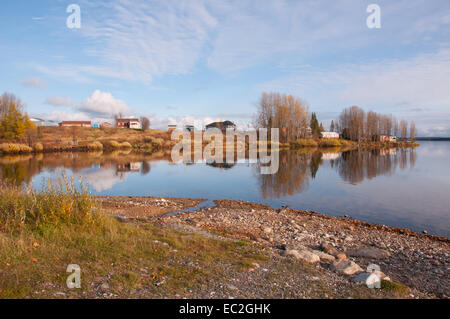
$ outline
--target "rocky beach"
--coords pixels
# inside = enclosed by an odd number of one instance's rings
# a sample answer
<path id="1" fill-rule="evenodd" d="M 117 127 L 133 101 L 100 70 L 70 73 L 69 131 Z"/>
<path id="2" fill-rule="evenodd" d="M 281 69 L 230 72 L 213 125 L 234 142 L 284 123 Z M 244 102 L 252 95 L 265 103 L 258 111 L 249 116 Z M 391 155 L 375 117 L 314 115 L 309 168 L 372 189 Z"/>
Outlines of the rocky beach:
<path id="1" fill-rule="evenodd" d="M 208 281 L 201 288 L 191 289 L 186 297 L 194 298 L 357 298 L 448 298 L 450 294 L 450 251 L 448 238 L 413 232 L 409 230 L 367 223 L 345 217 L 338 218 L 322 215 L 316 212 L 294 210 L 287 207 L 277 210 L 261 204 L 238 201 L 218 200 L 204 204 L 205 200 L 143 197 L 97 197 L 106 212 L 123 222 L 152 225 L 224 240 L 231 240 L 241 245 L 249 245 L 266 257 L 265 262 L 252 264 L 244 273 L 223 273 L 224 281 Z M 370 289 L 365 285 L 369 274 L 367 270 L 368 265 L 376 265 L 380 270 L 375 272 L 382 280 L 381 289 Z M 145 291 L 136 292 L 135 298 L 146 297 Z M 186 262 L 189 267 L 195 267 L 195 260 Z M 186 296 L 174 294 L 175 298 Z"/>

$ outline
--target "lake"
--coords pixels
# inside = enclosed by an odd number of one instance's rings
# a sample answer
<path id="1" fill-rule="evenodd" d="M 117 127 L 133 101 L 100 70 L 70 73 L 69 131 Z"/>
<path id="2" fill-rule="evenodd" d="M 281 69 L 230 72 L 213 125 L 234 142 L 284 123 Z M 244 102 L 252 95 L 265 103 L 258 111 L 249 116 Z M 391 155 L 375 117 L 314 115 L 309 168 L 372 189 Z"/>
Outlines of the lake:
<path id="1" fill-rule="evenodd" d="M 450 142 L 434 142 L 425 141 L 416 149 L 357 151 L 280 151 L 280 166 L 278 172 L 272 175 L 261 175 L 258 162 L 240 158 L 233 164 L 208 164 L 203 161 L 188 164 L 172 163 L 167 155 L 161 154 L 148 155 L 123 152 L 109 153 L 66 153 L 0 157 L 0 179 L 13 183 L 42 187 L 44 180 L 61 177 L 62 172 L 77 179 L 83 178 L 95 194 L 117 196 L 151 196 L 241 200 L 265 203 L 277 208 L 286 205 L 296 209 L 309 210 L 332 216 L 348 216 L 360 220 L 397 227 L 409 228 L 420 233 L 426 229 L 429 233 L 450 237 Z"/>

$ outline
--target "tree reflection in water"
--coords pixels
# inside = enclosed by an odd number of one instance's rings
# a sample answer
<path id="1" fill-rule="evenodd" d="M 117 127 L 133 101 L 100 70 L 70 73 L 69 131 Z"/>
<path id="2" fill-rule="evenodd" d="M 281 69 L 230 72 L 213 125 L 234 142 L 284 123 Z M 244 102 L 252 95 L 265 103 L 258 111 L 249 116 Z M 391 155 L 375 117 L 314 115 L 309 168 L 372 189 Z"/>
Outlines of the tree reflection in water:
<path id="1" fill-rule="evenodd" d="M 340 152 L 336 150 L 322 151 L 305 149 L 296 151 L 280 150 L 279 170 L 275 174 L 269 175 L 260 174 L 261 164 L 255 159 L 248 160 L 248 153 L 245 159 L 235 157 L 235 163 L 209 163 L 207 166 L 232 172 L 234 167 L 241 165 L 252 166 L 263 198 L 278 198 L 303 192 L 308 189 L 310 182 L 315 179 L 322 165 L 327 165 L 336 170 L 342 180 L 355 185 L 367 179 L 371 179 L 381 175 L 392 175 L 398 167 L 402 170 L 414 167 L 418 156 L 414 149 L 388 149 L 361 151 L 356 150 Z M 0 156 L 0 180 L 10 184 L 22 185 L 30 183 L 34 176 L 45 171 L 52 172 L 65 168 L 93 183 L 101 179 L 102 184 L 101 189 L 124 180 L 127 175 L 135 173 L 143 176 L 151 173 L 151 161 L 165 161 L 173 164 L 170 159 L 170 154 L 158 153 L 153 154 L 119 153 L 110 153 L 97 152 L 93 153 L 67 153 L 18 156 Z M 192 165 L 205 165 L 202 163 L 198 164 L 192 163 Z"/>
<path id="2" fill-rule="evenodd" d="M 381 175 L 392 175 L 398 167 L 403 170 L 408 167 L 413 168 L 417 159 L 417 152 L 413 149 L 398 149 L 400 150 L 391 149 L 373 150 L 361 151 L 355 150 L 338 153 L 324 153 L 317 151 L 288 151 L 280 152 L 280 167 L 277 173 L 272 175 L 265 175 L 257 174 L 263 198 L 280 198 L 285 196 L 303 192 L 308 189 L 311 179 L 315 179 L 320 167 L 327 161 L 332 168 L 336 169 L 341 179 L 354 185 L 362 182 L 367 179 L 371 179 Z M 258 166 L 256 172 L 260 172 Z"/>
<path id="3" fill-rule="evenodd" d="M 413 149 L 398 149 L 400 150 L 391 149 L 383 150 L 357 151 L 351 151 L 343 152 L 339 158 L 335 161 L 335 168 L 337 169 L 340 176 L 344 181 L 355 185 L 367 179 L 371 179 L 381 175 L 392 175 L 398 167 L 402 170 L 406 169 L 409 162 L 409 167 L 413 168 L 416 162 L 416 151 Z"/>

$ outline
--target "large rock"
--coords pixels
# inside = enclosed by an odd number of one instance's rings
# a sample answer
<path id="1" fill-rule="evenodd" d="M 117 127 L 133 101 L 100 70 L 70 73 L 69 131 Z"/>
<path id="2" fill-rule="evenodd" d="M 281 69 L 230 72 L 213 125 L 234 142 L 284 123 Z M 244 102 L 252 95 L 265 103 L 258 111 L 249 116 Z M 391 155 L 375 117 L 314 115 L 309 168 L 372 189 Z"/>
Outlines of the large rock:
<path id="1" fill-rule="evenodd" d="M 320 257 L 315 254 L 312 252 L 306 249 L 303 249 L 299 251 L 297 250 L 289 250 L 284 253 L 288 256 L 292 256 L 298 260 L 300 260 L 309 263 L 315 263 L 320 262 Z"/>
<path id="2" fill-rule="evenodd" d="M 331 255 L 321 251 L 315 250 L 311 250 L 311 252 L 319 257 L 321 261 L 332 262 L 335 260 L 335 257 Z"/>
<path id="3" fill-rule="evenodd" d="M 381 249 L 373 247 L 369 247 L 367 248 L 362 248 L 354 249 L 346 251 L 346 254 L 349 256 L 358 257 L 362 257 L 376 259 L 381 259 L 390 257 L 390 253 L 386 250 Z"/>
<path id="4" fill-rule="evenodd" d="M 363 270 L 359 265 L 352 261 L 345 259 L 335 261 L 332 265 L 332 270 L 337 271 L 335 272 L 342 273 L 348 275 L 353 275 L 357 273 L 363 272 Z"/>
<path id="5" fill-rule="evenodd" d="M 330 244 L 326 242 L 323 242 L 321 245 L 321 250 L 326 253 L 330 255 L 335 256 L 339 254 L 340 252 Z"/>

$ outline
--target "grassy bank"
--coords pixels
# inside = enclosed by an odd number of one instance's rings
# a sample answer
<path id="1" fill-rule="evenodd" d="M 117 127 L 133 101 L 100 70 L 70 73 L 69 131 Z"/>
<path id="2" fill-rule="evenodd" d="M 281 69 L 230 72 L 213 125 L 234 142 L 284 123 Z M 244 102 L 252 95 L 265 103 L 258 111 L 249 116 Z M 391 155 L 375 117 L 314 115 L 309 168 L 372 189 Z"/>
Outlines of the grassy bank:
<path id="1" fill-rule="evenodd" d="M 356 149 L 358 148 L 363 149 L 370 149 L 393 148 L 409 148 L 418 147 L 420 143 L 414 142 L 364 142 L 358 143 L 354 141 L 347 140 L 341 139 L 301 139 L 290 143 L 290 149 L 313 148 L 342 148 L 349 149 L 347 148 Z"/>
<path id="2" fill-rule="evenodd" d="M 42 192 L 21 189 L 3 185 L 0 190 L 0 298 L 52 298 L 64 295 L 78 298 L 103 296 L 100 287 L 105 284 L 109 287 L 106 292 L 119 297 L 130 297 L 132 291 L 144 289 L 147 296 L 173 296 L 178 293 L 185 293 L 190 289 L 199 289 L 207 280 L 222 280 L 220 275 L 226 269 L 238 273 L 244 271 L 254 262 L 262 262 L 267 258 L 259 254 L 242 242 L 226 241 L 208 238 L 197 234 L 188 234 L 151 225 L 140 226 L 120 223 L 111 217 L 105 215 L 100 206 L 85 188 L 77 190 L 70 181 L 62 180 L 56 185 L 49 184 Z M 82 277 L 82 289 L 69 290 L 66 286 L 66 269 L 69 264 L 77 264 L 81 267 Z M 189 262 L 195 263 L 195 267 L 186 267 Z"/>
<path id="3" fill-rule="evenodd" d="M 7 140 L 0 140 L 0 154 L 15 154 L 61 152 L 81 152 L 101 150 L 105 150 L 112 151 L 122 149 L 132 149 L 146 153 L 170 149 L 176 144 L 172 141 L 170 132 L 161 130 L 149 130 L 145 131 L 129 129 L 103 128 L 59 127 L 39 127 L 35 136 L 29 139 Z"/>
<path id="4" fill-rule="evenodd" d="M 132 149 L 139 152 L 148 153 L 171 150 L 177 142 L 171 140 L 171 132 L 162 130 L 149 130 L 145 131 L 129 129 L 103 128 L 55 127 L 39 127 L 37 136 L 31 140 L 26 142 L 21 140 L 13 141 L 0 141 L 0 154 L 18 154 L 50 152 L 82 152 L 103 150 L 110 151 L 125 149 Z M 379 148 L 392 148 L 415 147 L 419 144 L 415 142 L 397 142 L 393 143 L 383 142 L 365 142 L 359 143 L 341 139 L 337 140 L 333 139 L 300 139 L 293 142 L 287 143 L 277 143 L 278 147 L 283 149 L 318 148 L 364 148 L 368 149 Z M 207 140 L 203 140 L 203 148 L 211 141 Z M 225 137 L 222 145 L 227 146 Z M 248 150 L 248 140 L 245 146 Z M 267 146 L 271 145 L 270 141 Z"/>

